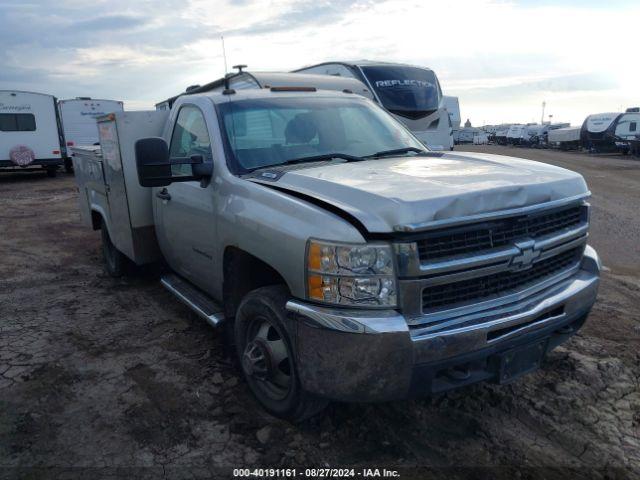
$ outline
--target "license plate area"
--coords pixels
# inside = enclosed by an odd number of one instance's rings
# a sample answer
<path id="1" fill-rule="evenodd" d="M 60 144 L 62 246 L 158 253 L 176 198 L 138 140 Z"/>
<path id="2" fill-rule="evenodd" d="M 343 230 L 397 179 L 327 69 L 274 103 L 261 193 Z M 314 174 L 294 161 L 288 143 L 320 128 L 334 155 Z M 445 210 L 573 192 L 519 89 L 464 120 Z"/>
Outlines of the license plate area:
<path id="1" fill-rule="evenodd" d="M 539 368 L 546 352 L 548 340 L 546 339 L 526 345 L 514 348 L 498 355 L 499 369 L 498 384 L 504 384 L 509 383 L 515 380 L 521 376 Z"/>

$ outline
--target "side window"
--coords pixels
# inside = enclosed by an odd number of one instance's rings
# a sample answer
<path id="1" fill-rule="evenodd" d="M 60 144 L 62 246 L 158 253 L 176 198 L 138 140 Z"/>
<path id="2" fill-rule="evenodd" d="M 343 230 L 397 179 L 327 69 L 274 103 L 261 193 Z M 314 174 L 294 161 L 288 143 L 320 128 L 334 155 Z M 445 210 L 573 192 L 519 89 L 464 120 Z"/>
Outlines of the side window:
<path id="1" fill-rule="evenodd" d="M 630 124 L 629 128 L 630 132 L 635 132 L 637 129 L 637 122 L 630 122 Z"/>
<path id="2" fill-rule="evenodd" d="M 202 155 L 205 160 L 212 161 L 213 158 L 210 139 L 204 117 L 202 113 L 197 107 L 191 106 L 185 106 L 180 109 L 177 120 L 175 124 L 170 146 L 170 158 L 183 157 L 189 157 L 193 155 Z M 172 176 L 192 176 L 192 169 L 191 165 L 172 165 Z"/>
<path id="3" fill-rule="evenodd" d="M 0 114 L 0 131 L 35 131 L 36 127 L 35 116 L 32 114 L 25 114 L 22 113 L 18 114 Z"/>

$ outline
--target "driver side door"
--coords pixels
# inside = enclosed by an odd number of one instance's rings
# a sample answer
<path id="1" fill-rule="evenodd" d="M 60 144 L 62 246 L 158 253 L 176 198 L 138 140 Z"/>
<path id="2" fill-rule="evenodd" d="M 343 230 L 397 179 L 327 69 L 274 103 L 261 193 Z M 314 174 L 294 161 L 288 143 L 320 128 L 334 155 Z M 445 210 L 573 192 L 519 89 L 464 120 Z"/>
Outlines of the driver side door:
<path id="1" fill-rule="evenodd" d="M 204 189 L 199 181 L 174 182 L 164 189 L 155 192 L 154 202 L 160 225 L 158 237 L 167 260 L 172 269 L 208 293 L 212 290 L 214 266 L 215 219 L 213 186 L 210 182 Z M 186 157 L 201 155 L 205 161 L 213 162 L 210 136 L 205 116 L 196 105 L 186 104 L 181 107 L 174 125 L 169 148 L 171 158 Z M 172 165 L 172 177 L 192 176 L 192 164 Z"/>

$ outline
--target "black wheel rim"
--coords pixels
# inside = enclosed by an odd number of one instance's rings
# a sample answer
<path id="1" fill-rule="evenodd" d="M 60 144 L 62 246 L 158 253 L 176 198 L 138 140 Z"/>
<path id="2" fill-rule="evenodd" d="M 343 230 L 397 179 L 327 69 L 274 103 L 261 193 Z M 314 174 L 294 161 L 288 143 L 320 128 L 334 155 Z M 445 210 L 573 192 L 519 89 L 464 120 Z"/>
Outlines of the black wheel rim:
<path id="1" fill-rule="evenodd" d="M 279 401 L 287 397 L 292 386 L 292 366 L 290 353 L 282 332 L 266 317 L 261 316 L 255 318 L 250 322 L 246 331 L 245 344 L 241 360 L 243 370 L 249 379 L 261 393 L 273 400 Z"/>

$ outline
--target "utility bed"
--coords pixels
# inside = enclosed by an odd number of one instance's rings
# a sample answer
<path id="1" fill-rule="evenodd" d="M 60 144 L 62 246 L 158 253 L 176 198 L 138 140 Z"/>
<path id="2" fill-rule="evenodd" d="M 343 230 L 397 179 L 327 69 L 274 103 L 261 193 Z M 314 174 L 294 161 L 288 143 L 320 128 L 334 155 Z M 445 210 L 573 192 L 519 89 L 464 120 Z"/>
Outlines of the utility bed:
<path id="1" fill-rule="evenodd" d="M 151 189 L 138 185 L 134 149 L 135 141 L 139 138 L 147 136 L 160 136 L 168 115 L 167 111 L 141 111 L 139 112 L 117 112 L 98 118 L 98 127 L 100 138 L 100 146 L 76 147 L 71 148 L 76 180 L 80 194 L 80 206 L 83 222 L 95 229 L 100 228 L 97 212 L 107 224 L 111 240 L 117 249 L 138 265 L 155 262 L 161 257 L 155 234 L 151 197 Z"/>

